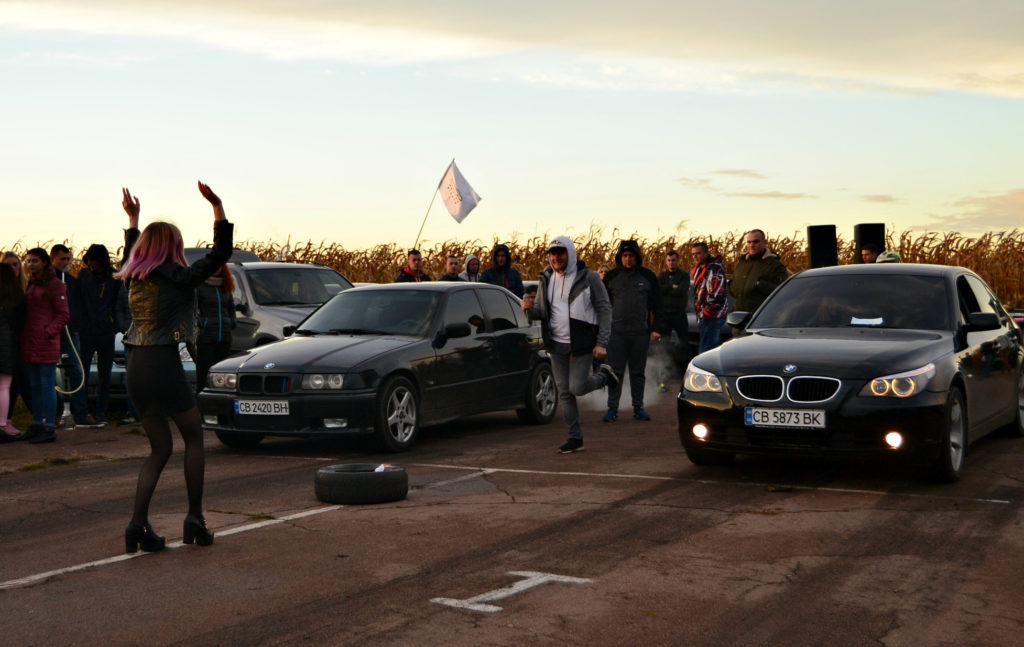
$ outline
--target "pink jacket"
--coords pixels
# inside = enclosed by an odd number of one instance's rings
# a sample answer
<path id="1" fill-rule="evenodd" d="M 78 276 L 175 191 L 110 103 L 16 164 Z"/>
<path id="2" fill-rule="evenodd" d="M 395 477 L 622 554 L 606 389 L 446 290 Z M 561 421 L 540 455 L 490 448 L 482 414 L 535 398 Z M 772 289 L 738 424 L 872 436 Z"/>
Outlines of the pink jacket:
<path id="1" fill-rule="evenodd" d="M 31 279 L 26 294 L 26 317 L 21 336 L 21 353 L 23 362 L 45 364 L 57 364 L 59 360 L 61 334 L 70 317 L 65 285 L 51 272 L 42 280 Z"/>

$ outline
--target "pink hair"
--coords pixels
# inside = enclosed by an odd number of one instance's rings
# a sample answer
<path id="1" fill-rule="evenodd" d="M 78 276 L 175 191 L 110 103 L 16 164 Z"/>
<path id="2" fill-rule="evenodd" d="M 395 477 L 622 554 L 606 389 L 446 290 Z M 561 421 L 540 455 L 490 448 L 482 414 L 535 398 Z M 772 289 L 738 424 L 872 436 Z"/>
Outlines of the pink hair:
<path id="1" fill-rule="evenodd" d="M 180 230 L 174 225 L 167 222 L 157 221 L 149 224 L 142 232 L 132 250 L 128 260 L 116 276 L 122 279 L 146 278 L 157 267 L 168 262 L 172 262 L 186 266 L 182 236 Z"/>

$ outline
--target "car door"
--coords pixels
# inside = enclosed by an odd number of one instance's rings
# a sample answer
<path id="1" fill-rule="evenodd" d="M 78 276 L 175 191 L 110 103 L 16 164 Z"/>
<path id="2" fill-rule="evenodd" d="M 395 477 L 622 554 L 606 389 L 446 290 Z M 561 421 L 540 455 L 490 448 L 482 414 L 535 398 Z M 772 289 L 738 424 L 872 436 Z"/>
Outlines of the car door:
<path id="1" fill-rule="evenodd" d="M 231 351 L 236 352 L 252 348 L 255 344 L 255 334 L 260 322 L 251 316 L 252 310 L 252 300 L 248 287 L 247 278 L 244 273 L 236 267 L 229 265 L 234 281 L 234 289 L 232 293 L 232 297 L 236 311 L 236 326 L 232 333 Z"/>
<path id="2" fill-rule="evenodd" d="M 960 365 L 965 375 L 967 407 L 971 427 L 985 426 L 996 417 L 1004 414 L 1009 403 L 1015 403 L 1015 372 L 1010 359 L 1016 348 L 1016 339 L 1006 322 L 995 330 L 965 332 L 966 348 L 960 353 Z M 992 313 L 999 314 L 987 289 L 976 277 L 964 274 L 959 276 L 956 283 L 963 325 L 967 322 L 971 313 Z M 1001 317 L 1007 319 L 1004 312 Z"/>
<path id="3" fill-rule="evenodd" d="M 529 340 L 529 324 L 517 301 L 513 307 L 514 298 L 503 290 L 481 288 L 478 292 L 494 342 L 490 358 L 492 368 L 487 379 L 487 393 L 491 398 L 490 407 L 501 408 L 517 404 L 521 405 L 529 378 L 531 351 Z"/>
<path id="4" fill-rule="evenodd" d="M 473 288 L 450 292 L 444 306 L 441 329 L 450 324 L 469 324 L 470 336 L 448 339 L 436 350 L 433 392 L 439 417 L 454 417 L 487 410 L 485 388 L 487 377 L 492 367 L 490 357 L 494 343 L 486 330 L 486 324 L 482 308 Z"/>

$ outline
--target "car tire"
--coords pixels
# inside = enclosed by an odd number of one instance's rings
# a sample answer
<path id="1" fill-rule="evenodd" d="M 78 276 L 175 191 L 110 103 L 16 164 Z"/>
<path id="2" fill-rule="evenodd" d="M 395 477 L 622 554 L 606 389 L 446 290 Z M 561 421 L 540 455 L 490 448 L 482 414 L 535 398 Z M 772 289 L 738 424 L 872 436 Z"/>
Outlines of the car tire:
<path id="1" fill-rule="evenodd" d="M 967 414 L 962 393 L 958 387 L 951 387 L 945 408 L 941 443 L 938 456 L 930 472 L 934 481 L 949 483 L 959 480 L 963 474 L 966 460 L 967 442 Z"/>
<path id="2" fill-rule="evenodd" d="M 524 407 L 516 410 L 519 420 L 528 424 L 539 425 L 549 423 L 554 417 L 556 409 L 558 396 L 551 367 L 548 362 L 539 362 L 531 373 L 524 400 Z"/>
<path id="3" fill-rule="evenodd" d="M 731 465 L 734 461 L 735 457 L 735 453 L 711 450 L 705 448 L 688 445 L 684 443 L 684 449 L 689 460 L 694 464 L 700 466 L 726 466 Z"/>
<path id="4" fill-rule="evenodd" d="M 249 449 L 254 448 L 259 445 L 263 438 L 263 434 L 247 434 L 225 431 L 216 431 L 215 433 L 219 440 L 226 446 L 233 449 Z"/>
<path id="5" fill-rule="evenodd" d="M 384 464 L 381 471 L 382 464 L 353 463 L 332 465 L 319 468 L 315 473 L 314 484 L 315 493 L 318 500 L 327 503 L 348 505 L 371 504 L 397 501 L 406 498 L 408 491 L 408 476 L 403 467 Z"/>
<path id="6" fill-rule="evenodd" d="M 386 381 L 378 392 L 377 411 L 375 429 L 379 440 L 384 450 L 391 452 L 402 452 L 410 448 L 416 440 L 419 432 L 418 413 L 418 400 L 415 388 L 407 378 L 400 376 L 395 376 Z"/>

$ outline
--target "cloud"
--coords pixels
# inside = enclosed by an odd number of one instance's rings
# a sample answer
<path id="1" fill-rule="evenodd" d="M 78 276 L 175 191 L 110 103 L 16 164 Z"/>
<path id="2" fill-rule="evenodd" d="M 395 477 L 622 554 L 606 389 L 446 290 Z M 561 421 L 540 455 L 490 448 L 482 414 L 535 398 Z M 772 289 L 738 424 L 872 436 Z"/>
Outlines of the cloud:
<path id="1" fill-rule="evenodd" d="M 871 195 L 861 195 L 860 200 L 864 202 L 879 203 L 895 203 L 899 201 L 894 196 L 886 194 L 873 194 Z"/>
<path id="2" fill-rule="evenodd" d="M 1003 194 L 983 196 L 967 196 L 953 203 L 954 213 L 933 217 L 933 222 L 915 228 L 935 229 L 973 233 L 1024 228 L 1024 188 L 1012 190 Z"/>
<path id="3" fill-rule="evenodd" d="M 711 88 L 745 92 L 783 89 L 921 93 L 954 90 L 1024 97 L 1024 42 L 1018 34 L 1024 21 L 1024 4 L 1017 0 L 986 0 L 982 7 L 958 0 L 894 3 L 884 0 L 843 3 L 792 2 L 788 0 L 711 3 L 695 0 L 573 0 L 544 4 L 489 3 L 476 0 L 449 0 L 443 6 L 412 0 L 367 3 L 318 0 L 148 0 L 144 3 L 121 0 L 52 0 L 48 2 L 0 2 L 0 30 L 61 30 L 100 35 L 172 38 L 276 59 L 354 61 L 366 64 L 397 65 L 441 61 L 476 61 L 499 54 L 513 55 L 502 77 L 529 82 L 587 87 L 668 90 Z"/>
<path id="4" fill-rule="evenodd" d="M 754 179 L 765 179 L 766 176 L 756 171 L 748 169 L 723 169 L 721 170 L 711 171 L 715 174 L 728 175 Z"/>
<path id="5" fill-rule="evenodd" d="M 710 180 L 702 178 L 678 177 L 676 182 L 685 187 L 690 188 L 713 191 L 717 192 L 719 190 L 711 185 Z"/>
<path id="6" fill-rule="evenodd" d="M 807 199 L 817 199 L 819 196 L 803 193 L 785 193 L 777 191 L 769 191 L 765 192 L 746 192 L 726 193 L 722 194 L 728 197 L 767 199 L 782 199 L 786 200 Z"/>

